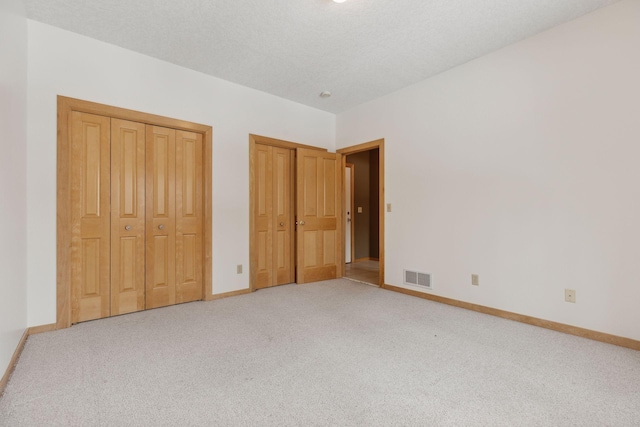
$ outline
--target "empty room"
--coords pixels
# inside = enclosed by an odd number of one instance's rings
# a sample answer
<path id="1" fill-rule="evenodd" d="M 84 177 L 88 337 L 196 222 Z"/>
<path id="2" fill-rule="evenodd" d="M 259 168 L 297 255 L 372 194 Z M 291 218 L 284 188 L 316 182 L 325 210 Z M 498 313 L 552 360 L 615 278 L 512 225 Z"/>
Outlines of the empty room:
<path id="1" fill-rule="evenodd" d="M 639 0 L 273 0 L 156 1 L 0 0 L 0 223 L 0 426 L 265 426 L 640 426 L 640 4 Z"/>

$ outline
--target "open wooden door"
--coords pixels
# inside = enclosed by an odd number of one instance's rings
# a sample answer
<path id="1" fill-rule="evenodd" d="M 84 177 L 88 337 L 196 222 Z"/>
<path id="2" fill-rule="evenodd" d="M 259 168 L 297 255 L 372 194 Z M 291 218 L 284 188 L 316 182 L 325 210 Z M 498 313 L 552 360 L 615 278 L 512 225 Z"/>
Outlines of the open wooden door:
<path id="1" fill-rule="evenodd" d="M 337 154 L 317 150 L 298 148 L 296 161 L 297 171 L 296 178 L 297 198 L 297 284 L 324 280 L 335 279 L 340 271 L 339 264 L 343 262 L 339 232 L 341 212 L 341 203 L 339 195 L 340 167 Z"/>

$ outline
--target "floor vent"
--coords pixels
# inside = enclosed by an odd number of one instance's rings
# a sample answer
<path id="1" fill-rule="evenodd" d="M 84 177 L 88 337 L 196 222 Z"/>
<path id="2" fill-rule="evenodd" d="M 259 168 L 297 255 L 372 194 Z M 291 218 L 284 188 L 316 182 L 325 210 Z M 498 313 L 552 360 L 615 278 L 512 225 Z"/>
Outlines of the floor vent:
<path id="1" fill-rule="evenodd" d="M 404 270 L 404 282 L 405 284 L 421 286 L 426 288 L 431 289 L 432 285 L 431 280 L 431 275 L 427 273 L 423 273 L 414 271 Z"/>

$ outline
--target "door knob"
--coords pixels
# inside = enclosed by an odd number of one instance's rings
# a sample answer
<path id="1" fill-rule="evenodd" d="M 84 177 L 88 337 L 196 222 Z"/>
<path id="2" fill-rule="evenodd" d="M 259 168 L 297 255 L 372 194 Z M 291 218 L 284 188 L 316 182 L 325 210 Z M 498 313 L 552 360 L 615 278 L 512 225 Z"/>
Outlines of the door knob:
<path id="1" fill-rule="evenodd" d="M 280 222 L 280 226 L 284 226 L 285 225 L 284 222 Z"/>
<path id="2" fill-rule="evenodd" d="M 164 225 L 162 224 L 161 224 L 157 227 L 161 230 L 165 229 L 164 228 Z"/>
<path id="3" fill-rule="evenodd" d="M 133 228 L 129 225 L 126 225 L 125 228 L 126 231 L 129 231 Z"/>
<path id="4" fill-rule="evenodd" d="M 298 223 L 301 225 L 305 225 L 305 220 L 304 222 L 303 220 Z"/>

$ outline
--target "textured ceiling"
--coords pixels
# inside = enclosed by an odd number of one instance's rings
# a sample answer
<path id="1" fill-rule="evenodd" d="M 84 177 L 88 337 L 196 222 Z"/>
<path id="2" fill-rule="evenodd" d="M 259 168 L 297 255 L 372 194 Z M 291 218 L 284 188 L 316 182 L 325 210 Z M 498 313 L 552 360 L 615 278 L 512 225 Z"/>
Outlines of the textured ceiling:
<path id="1" fill-rule="evenodd" d="M 29 18 L 40 21 L 307 105 L 336 113 L 418 82 L 441 72 L 612 3 L 618 0 L 349 0 L 341 4 L 324 0 L 26 0 Z M 332 91 L 332 98 L 319 98 L 322 90 Z"/>

